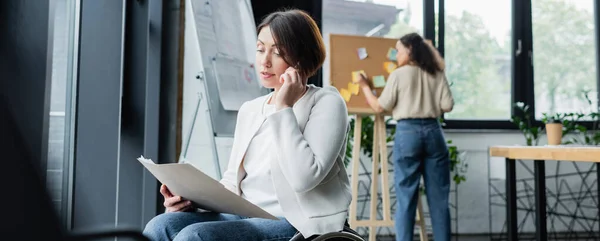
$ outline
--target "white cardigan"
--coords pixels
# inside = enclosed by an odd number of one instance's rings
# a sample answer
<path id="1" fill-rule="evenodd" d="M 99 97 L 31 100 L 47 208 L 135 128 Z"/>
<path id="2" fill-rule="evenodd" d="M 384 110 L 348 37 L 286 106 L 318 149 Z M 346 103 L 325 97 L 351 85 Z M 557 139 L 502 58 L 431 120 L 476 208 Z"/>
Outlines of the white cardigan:
<path id="1" fill-rule="evenodd" d="M 291 108 L 285 108 L 267 117 L 262 112 L 262 106 L 269 98 L 271 94 L 263 96 L 243 104 L 239 111 L 229 163 L 221 181 L 224 186 L 240 196 L 240 182 L 246 174 L 241 165 L 244 156 L 251 140 L 263 123 L 272 129 L 274 143 L 273 150 L 277 156 L 270 164 L 273 183 L 279 202 L 287 220 L 305 237 L 342 230 L 346 219 L 351 198 L 351 191 L 348 177 L 343 162 L 345 156 L 346 138 L 348 130 L 348 117 L 346 105 L 335 87 L 320 88 L 309 84 L 309 91 Z"/>

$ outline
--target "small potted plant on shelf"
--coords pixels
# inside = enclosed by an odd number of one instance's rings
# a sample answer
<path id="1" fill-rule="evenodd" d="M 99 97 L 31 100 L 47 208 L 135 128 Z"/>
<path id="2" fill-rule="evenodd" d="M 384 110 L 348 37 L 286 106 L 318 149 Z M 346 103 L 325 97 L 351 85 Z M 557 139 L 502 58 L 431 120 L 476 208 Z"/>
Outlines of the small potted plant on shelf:
<path id="1" fill-rule="evenodd" d="M 559 116 L 544 116 L 543 121 L 545 124 L 546 133 L 548 144 L 549 145 L 559 145 L 562 143 L 563 131 L 563 124 L 560 118 L 556 118 Z"/>

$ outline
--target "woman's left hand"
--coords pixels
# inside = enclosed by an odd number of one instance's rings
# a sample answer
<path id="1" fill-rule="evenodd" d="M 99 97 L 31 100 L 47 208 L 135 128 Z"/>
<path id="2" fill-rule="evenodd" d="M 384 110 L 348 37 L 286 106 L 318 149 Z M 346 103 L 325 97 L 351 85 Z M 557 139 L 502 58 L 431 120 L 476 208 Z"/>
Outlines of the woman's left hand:
<path id="1" fill-rule="evenodd" d="M 278 91 L 275 102 L 276 108 L 278 110 L 289 107 L 292 107 L 299 98 L 306 92 L 307 78 L 302 78 L 294 68 L 290 67 L 280 77 L 279 81 L 283 83 L 282 87 Z"/>

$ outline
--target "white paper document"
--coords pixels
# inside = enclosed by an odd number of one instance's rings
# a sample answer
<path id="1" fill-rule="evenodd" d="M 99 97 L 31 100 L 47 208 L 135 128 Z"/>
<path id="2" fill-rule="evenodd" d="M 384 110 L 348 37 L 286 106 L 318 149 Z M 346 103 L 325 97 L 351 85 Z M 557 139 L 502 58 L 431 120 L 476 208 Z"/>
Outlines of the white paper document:
<path id="1" fill-rule="evenodd" d="M 208 176 L 190 164 L 182 164 L 178 163 L 170 164 L 156 164 L 152 161 L 141 156 L 137 160 L 163 184 L 167 186 L 172 193 L 191 201 L 199 208 L 213 212 L 234 214 L 247 217 L 253 217 L 277 220 L 277 218 L 255 205 L 226 189 L 222 184 Z"/>

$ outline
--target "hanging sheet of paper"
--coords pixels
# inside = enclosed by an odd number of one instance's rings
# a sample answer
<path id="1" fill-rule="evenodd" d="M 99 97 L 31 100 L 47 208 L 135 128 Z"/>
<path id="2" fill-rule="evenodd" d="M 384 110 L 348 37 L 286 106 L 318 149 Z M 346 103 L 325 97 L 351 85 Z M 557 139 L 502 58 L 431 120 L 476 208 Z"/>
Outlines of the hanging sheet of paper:
<path id="1" fill-rule="evenodd" d="M 352 82 L 354 83 L 358 83 L 361 77 L 360 75 L 362 74 L 366 75 L 366 74 L 363 70 L 360 70 L 352 72 Z"/>
<path id="2" fill-rule="evenodd" d="M 390 60 L 394 61 L 398 60 L 396 58 L 397 50 L 393 48 L 390 48 L 387 53 L 387 58 Z"/>
<path id="3" fill-rule="evenodd" d="M 244 102 L 254 99 L 264 94 L 264 89 L 257 80 L 256 72 L 252 64 L 244 61 L 223 57 L 218 57 L 212 60 L 213 69 L 216 74 L 217 84 L 219 92 L 219 96 L 224 109 L 227 110 L 238 110 Z"/>
<path id="4" fill-rule="evenodd" d="M 343 98 L 346 102 L 349 102 L 351 98 L 351 94 L 352 95 L 350 91 L 346 89 L 342 88 L 341 90 L 340 88 L 340 93 Z"/>
<path id="5" fill-rule="evenodd" d="M 205 16 L 212 17 L 212 0 L 193 0 L 192 3 L 195 15 L 196 15 L 200 14 Z"/>
<path id="6" fill-rule="evenodd" d="M 373 76 L 373 83 L 375 88 L 381 88 L 385 86 L 386 82 L 385 77 L 383 75 Z"/>
<path id="7" fill-rule="evenodd" d="M 218 54 L 217 39 L 216 32 L 214 26 L 212 5 L 210 0 L 191 0 L 192 6 L 192 10 L 194 14 L 194 20 L 196 28 L 196 32 L 200 47 L 202 45 L 202 54 L 205 56 L 215 56 Z"/>
<path id="8" fill-rule="evenodd" d="M 196 19 L 197 33 L 200 40 L 215 42 L 216 43 L 217 41 L 214 29 L 213 30 L 213 25 L 212 18 L 208 16 L 202 15 L 197 15 L 195 19 Z"/>
<path id="9" fill-rule="evenodd" d="M 214 26 L 217 36 L 218 52 L 223 55 L 240 60 L 246 60 L 247 58 L 244 39 L 242 33 L 244 32 L 242 27 L 240 13 L 240 8 L 239 4 L 228 1 L 212 1 L 213 12 L 221 14 L 213 14 L 214 22 Z"/>
<path id="10" fill-rule="evenodd" d="M 397 67 L 397 65 L 395 63 L 391 62 L 384 62 L 384 68 L 388 74 L 393 72 Z"/>
<path id="11" fill-rule="evenodd" d="M 354 95 L 358 95 L 359 91 L 359 85 L 354 83 L 348 83 L 348 90 Z"/>
<path id="12" fill-rule="evenodd" d="M 368 54 L 366 48 L 359 48 L 357 51 L 359 59 L 362 60 L 363 60 L 368 57 Z"/>

